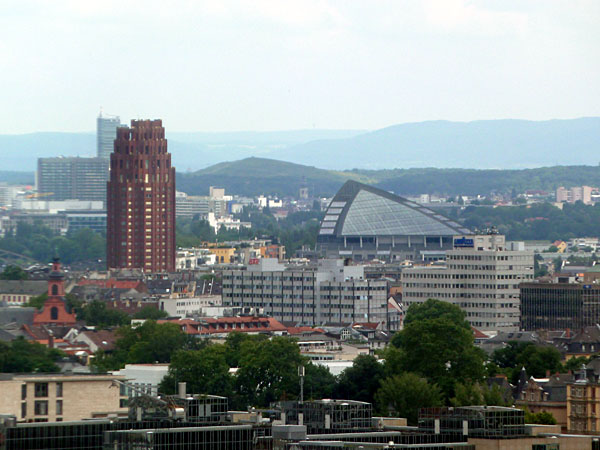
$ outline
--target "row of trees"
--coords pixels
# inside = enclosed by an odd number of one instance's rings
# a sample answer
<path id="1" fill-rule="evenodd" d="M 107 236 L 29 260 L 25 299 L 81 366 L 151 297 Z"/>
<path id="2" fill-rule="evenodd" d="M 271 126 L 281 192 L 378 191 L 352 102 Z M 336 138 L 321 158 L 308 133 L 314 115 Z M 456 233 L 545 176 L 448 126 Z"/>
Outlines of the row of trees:
<path id="1" fill-rule="evenodd" d="M 600 205 L 585 205 L 580 202 L 572 204 L 566 204 L 560 209 L 549 203 L 540 203 L 526 206 L 487 208 L 468 207 L 460 214 L 459 219 L 468 227 L 472 229 L 483 229 L 492 225 L 497 227 L 499 232 L 506 235 L 508 239 L 525 240 L 548 240 L 549 242 L 557 240 L 566 240 L 577 237 L 586 236 L 600 236 Z"/>
<path id="2" fill-rule="evenodd" d="M 58 235 L 48 228 L 40 224 L 29 224 L 21 222 L 13 233 L 7 233 L 5 237 L 0 239 L 0 249 L 5 250 L 28 257 L 40 262 L 46 262 L 58 255 L 63 263 L 68 264 L 87 261 L 95 261 L 105 258 L 106 246 L 105 237 L 89 229 L 84 229 L 69 233 L 65 236 Z"/>

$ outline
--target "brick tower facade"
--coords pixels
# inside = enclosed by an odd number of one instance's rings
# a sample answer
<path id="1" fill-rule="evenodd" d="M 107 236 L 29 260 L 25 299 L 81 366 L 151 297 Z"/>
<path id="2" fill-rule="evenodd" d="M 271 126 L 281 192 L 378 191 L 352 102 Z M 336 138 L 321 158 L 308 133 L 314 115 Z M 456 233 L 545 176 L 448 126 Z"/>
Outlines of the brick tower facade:
<path id="1" fill-rule="evenodd" d="M 161 120 L 131 120 L 131 128 L 125 127 L 118 128 L 113 152 L 110 157 L 110 177 L 107 190 L 107 268 L 137 268 L 149 272 L 171 272 L 175 270 L 175 168 L 171 166 L 171 156 L 167 149 L 167 142 Z"/>
<path id="2" fill-rule="evenodd" d="M 59 259 L 55 258 L 52 264 L 52 270 L 49 275 L 48 284 L 47 298 L 42 309 L 34 313 L 33 325 L 53 325 L 66 326 L 76 324 L 76 315 L 67 311 L 65 302 L 64 275 L 61 269 L 61 265 Z"/>

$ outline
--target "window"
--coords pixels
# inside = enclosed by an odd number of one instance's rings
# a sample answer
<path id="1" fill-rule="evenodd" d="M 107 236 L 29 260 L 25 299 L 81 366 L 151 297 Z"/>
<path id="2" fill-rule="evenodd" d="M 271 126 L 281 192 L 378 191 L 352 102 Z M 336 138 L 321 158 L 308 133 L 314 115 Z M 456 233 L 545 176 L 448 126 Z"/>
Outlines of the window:
<path id="1" fill-rule="evenodd" d="M 57 382 L 56 385 L 56 397 L 62 397 L 63 395 L 63 383 L 61 382 Z"/>
<path id="2" fill-rule="evenodd" d="M 52 320 L 58 320 L 58 308 L 56 307 L 52 307 L 50 311 L 51 319 Z"/>
<path id="3" fill-rule="evenodd" d="M 39 401 L 35 401 L 34 407 L 35 413 L 35 415 L 48 415 L 48 401 L 46 400 L 40 401 L 42 400 L 37 400 Z"/>
<path id="4" fill-rule="evenodd" d="M 21 405 L 21 417 L 24 418 L 26 417 L 27 413 L 27 404 L 28 403 L 24 402 Z"/>
<path id="5" fill-rule="evenodd" d="M 35 383 L 35 397 L 48 397 L 48 383 Z"/>
<path id="6" fill-rule="evenodd" d="M 58 295 L 58 286 L 55 284 L 53 284 L 51 289 L 52 291 L 52 295 Z"/>
<path id="7" fill-rule="evenodd" d="M 56 415 L 62 415 L 63 413 L 63 401 L 61 400 L 56 400 Z"/>
<path id="8" fill-rule="evenodd" d="M 25 400 L 27 397 L 27 386 L 28 385 L 24 384 L 21 387 L 21 396 L 22 400 Z"/>

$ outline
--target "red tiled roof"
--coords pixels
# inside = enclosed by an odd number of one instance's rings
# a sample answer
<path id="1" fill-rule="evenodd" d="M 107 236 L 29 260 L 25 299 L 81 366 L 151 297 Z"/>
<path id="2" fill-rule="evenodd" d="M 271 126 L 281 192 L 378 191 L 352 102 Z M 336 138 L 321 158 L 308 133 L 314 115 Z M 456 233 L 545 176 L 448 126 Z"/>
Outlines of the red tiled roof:
<path id="1" fill-rule="evenodd" d="M 300 326 L 296 327 L 287 327 L 288 334 L 292 335 L 299 334 L 305 334 L 309 333 L 318 334 L 323 334 L 326 332 L 325 331 L 319 328 L 314 328 L 307 326 Z"/>
<path id="2" fill-rule="evenodd" d="M 284 325 L 272 318 L 244 316 L 245 317 L 235 317 L 209 318 L 203 319 L 199 322 L 189 319 L 159 320 L 158 323 L 174 323 L 180 325 L 185 334 L 216 334 L 234 332 L 265 332 L 286 331 L 287 329 Z"/>
<path id="3" fill-rule="evenodd" d="M 476 339 L 489 339 L 489 336 L 480 331 L 473 327 L 471 327 L 474 335 L 475 340 Z"/>

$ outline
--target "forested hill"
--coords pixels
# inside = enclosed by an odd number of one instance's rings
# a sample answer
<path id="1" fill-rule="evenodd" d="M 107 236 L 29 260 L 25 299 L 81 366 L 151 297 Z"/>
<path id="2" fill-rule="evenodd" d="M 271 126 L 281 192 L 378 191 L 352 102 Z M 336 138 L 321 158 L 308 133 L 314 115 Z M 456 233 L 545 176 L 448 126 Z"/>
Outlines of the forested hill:
<path id="1" fill-rule="evenodd" d="M 557 166 L 532 169 L 512 170 L 438 169 L 434 168 L 377 170 L 330 171 L 302 165 L 262 158 L 248 158 L 238 161 L 221 163 L 190 174 L 178 174 L 177 184 L 178 190 L 197 195 L 207 195 L 209 186 L 223 186 L 227 192 L 249 196 L 261 194 L 286 195 L 297 195 L 300 186 L 307 186 L 315 195 L 331 197 L 348 178 L 369 184 L 403 195 L 410 195 L 423 193 L 457 195 L 468 195 L 485 194 L 492 191 L 501 192 L 522 192 L 529 189 L 553 190 L 560 186 L 567 187 L 585 185 L 596 186 L 600 184 L 600 166 Z"/>

